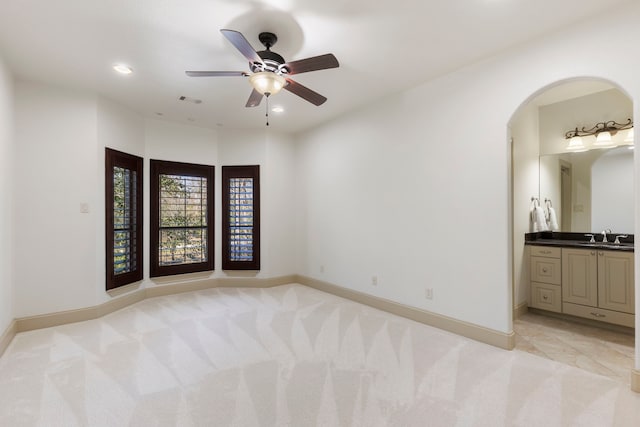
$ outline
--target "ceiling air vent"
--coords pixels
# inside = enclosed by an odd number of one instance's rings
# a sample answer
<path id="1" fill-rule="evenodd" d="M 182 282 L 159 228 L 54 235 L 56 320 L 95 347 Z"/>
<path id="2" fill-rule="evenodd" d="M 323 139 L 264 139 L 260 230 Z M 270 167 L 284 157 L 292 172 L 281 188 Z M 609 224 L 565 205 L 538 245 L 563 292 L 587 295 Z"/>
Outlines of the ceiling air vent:
<path id="1" fill-rule="evenodd" d="M 201 104 L 202 102 L 202 100 L 185 96 L 180 96 L 178 99 L 178 100 L 195 104 Z"/>

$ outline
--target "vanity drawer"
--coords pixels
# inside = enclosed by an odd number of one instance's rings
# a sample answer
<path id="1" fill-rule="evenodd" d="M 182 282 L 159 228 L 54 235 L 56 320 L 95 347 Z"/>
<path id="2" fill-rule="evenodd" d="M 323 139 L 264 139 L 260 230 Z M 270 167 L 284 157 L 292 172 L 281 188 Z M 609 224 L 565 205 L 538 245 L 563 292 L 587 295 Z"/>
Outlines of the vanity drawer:
<path id="1" fill-rule="evenodd" d="M 635 315 L 615 311 L 569 303 L 563 303 L 563 313 L 571 315 L 590 319 L 624 326 L 634 328 L 635 326 Z"/>
<path id="2" fill-rule="evenodd" d="M 551 258 L 535 256 L 531 256 L 531 282 L 537 282 L 558 285 L 560 285 L 562 277 L 561 266 L 561 258 Z"/>
<path id="3" fill-rule="evenodd" d="M 556 258 L 561 258 L 561 248 L 557 247 L 537 246 L 530 246 L 530 255 L 533 256 L 547 257 Z"/>
<path id="4" fill-rule="evenodd" d="M 560 285 L 555 285 L 543 283 L 531 282 L 531 297 L 529 306 L 531 307 L 559 313 L 562 312 L 562 294 Z"/>

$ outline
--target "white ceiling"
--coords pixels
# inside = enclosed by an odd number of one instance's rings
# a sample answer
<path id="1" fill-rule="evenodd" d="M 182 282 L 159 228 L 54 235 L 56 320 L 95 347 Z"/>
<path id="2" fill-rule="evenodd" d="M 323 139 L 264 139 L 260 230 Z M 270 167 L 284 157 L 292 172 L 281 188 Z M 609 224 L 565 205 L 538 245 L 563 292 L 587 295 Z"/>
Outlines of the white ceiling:
<path id="1" fill-rule="evenodd" d="M 256 108 L 244 108 L 251 89 L 247 79 L 239 77 L 192 78 L 185 76 L 184 70 L 225 70 L 248 71 L 247 61 L 218 31 L 224 27 L 242 32 L 257 50 L 263 49 L 256 36 L 262 31 L 273 31 L 280 39 L 273 49 L 290 61 L 327 53 L 334 53 L 340 63 L 340 68 L 295 75 L 294 79 L 327 97 L 329 101 L 317 107 L 286 91 L 272 97 L 271 104 L 284 106 L 285 113 L 271 113 L 271 128 L 294 133 L 307 129 L 379 98 L 411 87 L 489 55 L 619 6 L 623 0 L 271 0 L 0 0 L 0 53 L 18 78 L 94 91 L 147 115 L 206 127 L 259 128 L 264 126 L 265 102 Z M 128 63 L 135 71 L 129 77 L 116 74 L 110 66 L 119 62 Z M 198 105 L 178 101 L 179 95 L 201 99 Z"/>

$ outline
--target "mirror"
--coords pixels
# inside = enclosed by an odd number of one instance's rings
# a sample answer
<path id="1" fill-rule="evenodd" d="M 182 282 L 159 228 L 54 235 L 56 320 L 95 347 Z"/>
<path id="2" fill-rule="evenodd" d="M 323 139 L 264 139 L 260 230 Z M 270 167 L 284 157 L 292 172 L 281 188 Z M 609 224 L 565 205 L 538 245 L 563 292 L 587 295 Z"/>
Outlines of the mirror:
<path id="1" fill-rule="evenodd" d="M 568 232 L 591 232 L 598 233 L 605 229 L 610 229 L 615 233 L 633 234 L 634 227 L 633 158 L 633 151 L 628 145 L 606 149 L 592 150 L 576 153 L 564 153 L 541 155 L 539 159 L 540 177 L 540 203 L 544 206 L 546 199 L 550 200 L 558 218 L 559 231 Z"/>
<path id="2" fill-rule="evenodd" d="M 594 146 L 595 136 L 582 137 L 582 141 L 588 151 L 568 153 L 566 133 L 576 128 L 589 129 L 597 123 L 612 120 L 618 123 L 625 123 L 629 118 L 633 121 L 633 102 L 626 94 L 605 82 L 579 81 L 560 85 L 537 97 L 538 113 L 537 129 L 539 169 L 539 201 L 544 209 L 546 199 L 550 200 L 558 220 L 559 232 L 598 233 L 605 229 L 611 229 L 613 233 L 634 234 L 633 152 L 627 144 L 632 143 L 633 138 L 629 130 L 622 130 L 612 135 L 613 148 L 599 148 Z"/>

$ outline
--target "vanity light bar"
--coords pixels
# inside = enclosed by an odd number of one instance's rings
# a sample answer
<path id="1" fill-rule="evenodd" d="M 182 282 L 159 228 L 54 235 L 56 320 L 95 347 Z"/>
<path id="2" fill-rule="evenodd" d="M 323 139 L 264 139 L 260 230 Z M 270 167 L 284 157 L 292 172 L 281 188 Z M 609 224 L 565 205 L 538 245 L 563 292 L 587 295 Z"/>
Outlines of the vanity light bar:
<path id="1" fill-rule="evenodd" d="M 602 133 L 607 132 L 613 135 L 619 131 L 633 128 L 633 121 L 629 118 L 627 122 L 622 124 L 616 122 L 612 120 L 610 121 L 600 122 L 595 125 L 590 129 L 586 129 L 586 126 L 579 130 L 577 126 L 574 131 L 572 130 L 565 133 L 565 138 L 569 139 L 577 137 L 592 136 L 597 136 Z"/>

